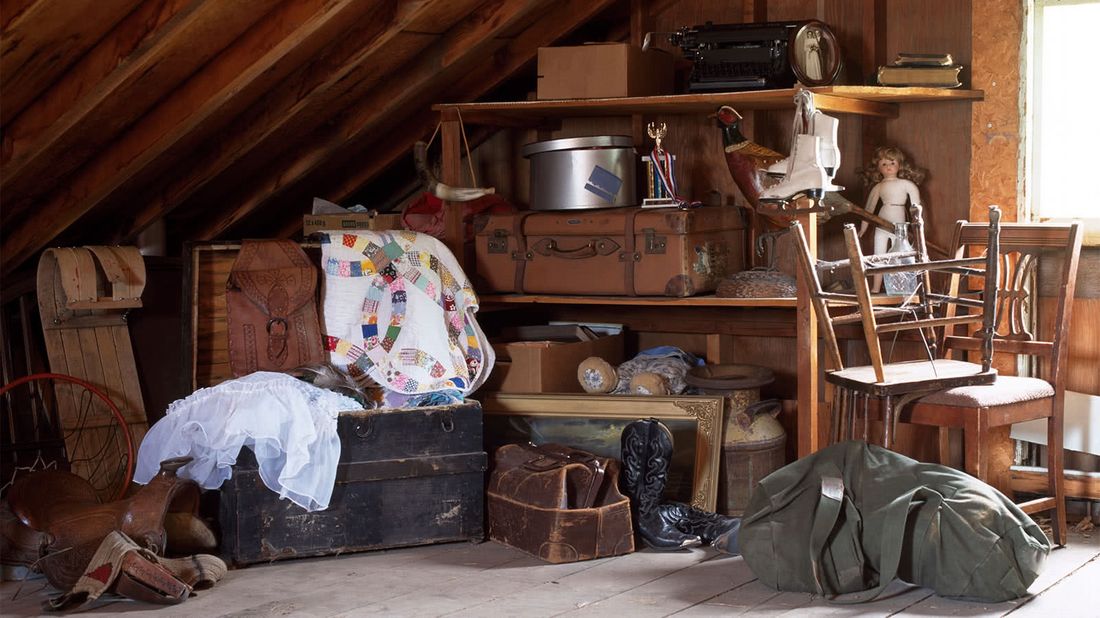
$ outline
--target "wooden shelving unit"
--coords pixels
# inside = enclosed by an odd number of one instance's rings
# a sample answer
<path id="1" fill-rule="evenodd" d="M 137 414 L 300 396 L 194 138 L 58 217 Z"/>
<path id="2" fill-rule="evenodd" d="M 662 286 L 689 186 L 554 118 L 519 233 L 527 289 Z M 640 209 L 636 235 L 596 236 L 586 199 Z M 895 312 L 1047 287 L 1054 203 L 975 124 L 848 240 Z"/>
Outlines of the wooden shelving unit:
<path id="1" fill-rule="evenodd" d="M 727 93 L 716 93 L 600 99 L 575 99 L 477 103 L 439 104 L 432 108 L 444 114 L 460 114 L 464 122 L 508 126 L 525 126 L 535 124 L 546 118 L 678 114 L 710 114 L 722 105 L 730 105 L 742 111 L 781 109 L 793 109 L 793 98 L 798 89 L 785 89 Z M 814 93 L 816 106 L 820 111 L 890 118 L 898 117 L 898 105 L 904 103 L 943 101 L 981 100 L 985 93 L 973 90 L 903 87 L 851 86 L 829 86 L 806 89 Z"/>
<path id="2" fill-rule="evenodd" d="M 461 123 L 499 126 L 503 128 L 535 127 L 569 117 L 655 116 L 668 115 L 703 115 L 713 113 L 720 105 L 730 105 L 741 111 L 793 109 L 796 89 L 600 99 L 441 104 L 432 107 L 441 114 L 442 156 L 442 182 L 461 184 Z M 666 317 L 672 323 L 679 312 L 711 312 L 730 307 L 730 320 L 746 320 L 746 313 L 758 309 L 774 319 L 769 309 L 792 310 L 797 352 L 798 452 L 801 457 L 818 449 L 820 429 L 818 412 L 819 378 L 817 320 L 809 301 L 808 288 L 799 276 L 799 298 L 765 299 L 730 299 L 705 296 L 680 299 L 658 298 L 527 295 L 483 295 L 480 300 L 489 307 L 525 305 L 571 305 L 579 307 L 619 306 L 648 311 L 675 310 Z M 859 86 L 830 86 L 808 89 L 814 93 L 816 109 L 837 114 L 853 114 L 881 119 L 898 118 L 900 105 L 916 103 L 980 101 L 985 93 L 977 90 Z M 446 244 L 460 257 L 464 242 L 460 208 L 452 207 L 446 213 Z M 796 215 L 809 239 L 811 251 L 816 252 L 817 218 L 812 212 Z M 893 302 L 889 297 L 883 297 L 882 302 Z"/>

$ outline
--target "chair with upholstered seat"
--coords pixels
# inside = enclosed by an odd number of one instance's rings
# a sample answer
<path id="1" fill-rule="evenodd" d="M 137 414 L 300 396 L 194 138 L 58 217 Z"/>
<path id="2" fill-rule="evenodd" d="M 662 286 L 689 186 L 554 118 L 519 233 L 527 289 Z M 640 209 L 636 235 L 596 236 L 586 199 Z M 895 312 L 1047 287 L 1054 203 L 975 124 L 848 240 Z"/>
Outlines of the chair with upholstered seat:
<path id="1" fill-rule="evenodd" d="M 983 449 L 989 428 L 1037 419 L 1045 419 L 1047 424 L 1047 462 L 1048 496 L 1019 504 L 1028 514 L 1054 510 L 1053 532 L 1055 545 L 1065 545 L 1066 539 L 1063 451 L 1063 415 L 1068 337 L 1082 233 L 1080 223 L 1066 225 L 1042 224 L 1006 224 L 1002 226 L 999 241 L 1004 271 L 999 286 L 1001 321 L 994 343 L 996 351 L 1034 357 L 1037 377 L 998 375 L 992 384 L 954 387 L 921 397 L 898 414 L 900 422 L 941 427 L 940 452 L 941 462 L 946 463 L 948 452 L 946 434 L 948 428 L 962 428 L 965 471 L 984 481 L 990 476 Z M 1057 308 L 1049 321 L 1053 331 L 1041 339 L 1028 326 L 1037 311 L 1036 290 L 1043 290 L 1057 299 Z M 986 242 L 985 225 L 964 223 L 956 232 L 956 256 L 983 249 Z M 977 349 L 971 338 L 957 334 L 946 328 L 940 344 L 944 350 L 965 354 Z"/>
<path id="2" fill-rule="evenodd" d="M 877 400 L 875 408 L 881 408 L 884 419 L 883 445 L 892 445 L 896 415 L 892 412 L 919 396 L 954 387 L 991 383 L 997 375 L 992 366 L 992 343 L 996 312 L 996 281 L 999 264 L 996 248 L 999 225 L 999 210 L 991 208 L 990 223 L 982 226 L 993 250 L 977 257 L 961 257 L 935 261 L 928 259 L 920 207 L 915 205 L 911 211 L 916 240 L 913 252 L 863 256 L 853 225 L 845 226 L 845 237 L 849 258 L 829 265 L 850 270 L 854 293 L 844 294 L 823 292 L 817 273 L 819 264 L 811 257 L 801 225 L 793 225 L 800 266 L 810 291 L 834 369 L 826 373 L 826 381 L 834 385 L 832 424 L 832 440 L 858 437 L 857 418 L 862 409 L 863 439 L 867 439 L 871 399 Z M 982 352 L 982 363 L 936 357 L 938 335 L 947 325 L 980 324 L 977 334 L 972 340 Z M 899 304 L 878 305 L 870 293 L 868 277 L 898 272 L 913 272 L 918 285 L 913 295 Z M 929 350 L 927 360 L 888 362 L 884 361 L 879 336 L 907 330 L 917 331 Z M 835 325 L 858 324 L 862 326 L 871 362 L 864 366 L 845 367 L 836 339 Z M 987 283 L 979 298 L 958 294 L 959 287 L 954 284 L 946 295 L 931 292 L 931 272 L 949 272 L 956 283 L 960 277 L 984 277 Z M 834 309 L 845 306 L 856 308 L 854 313 L 834 315 Z M 948 316 L 936 317 L 936 310 L 946 306 L 953 307 Z"/>

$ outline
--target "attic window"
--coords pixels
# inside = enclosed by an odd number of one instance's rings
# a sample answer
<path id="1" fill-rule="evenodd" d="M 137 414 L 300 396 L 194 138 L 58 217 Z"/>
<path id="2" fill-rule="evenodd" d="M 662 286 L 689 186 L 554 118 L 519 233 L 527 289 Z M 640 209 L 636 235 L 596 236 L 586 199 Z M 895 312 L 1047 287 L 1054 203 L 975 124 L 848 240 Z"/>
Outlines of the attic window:
<path id="1" fill-rule="evenodd" d="M 1033 0 L 1033 23 L 1030 51 L 1031 69 L 1030 142 L 1031 166 L 1029 182 L 1032 216 L 1039 219 L 1092 219 L 1087 226 L 1095 231 L 1100 228 L 1094 203 L 1097 154 L 1100 150 L 1100 125 L 1095 108 L 1100 96 L 1100 82 L 1095 77 L 1096 44 L 1094 40 L 1096 27 L 1100 22 L 1100 0 Z"/>

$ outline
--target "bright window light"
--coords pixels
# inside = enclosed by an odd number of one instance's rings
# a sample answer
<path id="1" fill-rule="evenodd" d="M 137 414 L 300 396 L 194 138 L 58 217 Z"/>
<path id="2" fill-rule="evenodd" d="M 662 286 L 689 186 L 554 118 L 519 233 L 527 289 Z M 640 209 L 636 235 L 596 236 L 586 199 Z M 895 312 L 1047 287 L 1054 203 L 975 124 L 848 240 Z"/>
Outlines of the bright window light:
<path id="1" fill-rule="evenodd" d="M 1032 164 L 1033 212 L 1043 219 L 1084 218 L 1097 217 L 1094 197 L 1097 178 L 1100 172 L 1100 89 L 1096 64 L 1097 51 L 1096 32 L 1100 19 L 1100 1 L 1035 0 L 1035 24 L 1033 77 L 1034 81 L 1034 103 Z"/>

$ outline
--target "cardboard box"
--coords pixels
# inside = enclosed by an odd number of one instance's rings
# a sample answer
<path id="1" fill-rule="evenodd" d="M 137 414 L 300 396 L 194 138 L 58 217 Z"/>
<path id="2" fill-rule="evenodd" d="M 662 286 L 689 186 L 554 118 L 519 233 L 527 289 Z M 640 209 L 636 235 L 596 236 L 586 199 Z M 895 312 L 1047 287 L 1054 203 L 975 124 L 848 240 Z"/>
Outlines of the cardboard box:
<path id="1" fill-rule="evenodd" d="M 313 215 L 309 214 L 303 216 L 303 235 L 308 238 L 312 234 L 316 232 L 334 230 L 373 230 L 404 229 L 400 214 L 369 212 L 367 213 L 330 214 Z"/>
<path id="2" fill-rule="evenodd" d="M 575 340 L 571 341 L 554 340 L 559 338 L 550 333 L 545 340 L 531 341 L 513 341 L 493 344 L 497 357 L 495 366 L 484 388 L 488 390 L 511 393 L 561 393 L 584 392 L 577 379 L 577 367 L 585 359 L 591 356 L 598 356 L 617 366 L 623 359 L 623 335 L 598 336 L 588 341 Z M 572 330 L 576 327 L 559 327 L 559 332 Z M 555 327 L 538 327 L 544 329 Z"/>
<path id="3" fill-rule="evenodd" d="M 669 53 L 656 49 L 643 52 L 640 48 L 623 43 L 602 43 L 570 47 L 544 47 L 538 49 L 538 68 L 537 99 L 601 98 L 633 96 L 649 96 L 673 93 L 673 58 Z"/>

